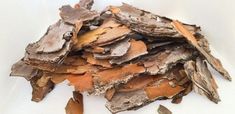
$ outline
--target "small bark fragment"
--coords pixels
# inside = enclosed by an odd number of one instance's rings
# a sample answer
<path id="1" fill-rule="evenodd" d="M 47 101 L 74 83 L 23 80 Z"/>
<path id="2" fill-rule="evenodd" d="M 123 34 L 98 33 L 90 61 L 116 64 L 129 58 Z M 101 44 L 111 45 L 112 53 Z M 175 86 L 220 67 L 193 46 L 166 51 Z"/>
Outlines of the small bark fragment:
<path id="1" fill-rule="evenodd" d="M 102 53 L 98 54 L 95 53 L 94 56 L 95 58 L 100 59 L 108 59 L 120 57 L 125 55 L 128 51 L 130 47 L 130 43 L 129 40 L 131 39 L 127 38 L 126 39 L 119 41 L 114 44 L 109 45 L 105 46 L 104 47 L 103 49 L 107 51 L 109 51 L 103 54 Z"/>
<path id="2" fill-rule="evenodd" d="M 213 78 L 210 72 L 207 67 L 206 62 L 201 59 L 202 58 L 197 58 L 196 60 L 196 64 L 194 61 L 189 61 L 184 65 L 186 73 L 191 80 L 192 80 L 193 84 L 193 88 L 196 93 L 207 96 L 210 100 L 216 103 L 218 103 L 220 100 L 217 90 L 217 86 L 214 79 Z"/>
<path id="3" fill-rule="evenodd" d="M 132 40 L 130 41 L 131 45 L 130 43 L 130 48 L 125 55 L 119 58 L 114 59 L 110 60 L 110 63 L 113 64 L 121 64 L 125 62 L 129 61 L 142 55 L 144 55 L 148 53 L 147 50 L 147 48 L 144 42 L 142 41 L 138 41 Z"/>
<path id="4" fill-rule="evenodd" d="M 54 87 L 54 84 L 50 79 L 46 78 L 46 76 L 42 73 L 40 74 L 39 75 L 34 77 L 30 80 L 30 84 L 31 84 L 33 90 L 32 93 L 32 98 L 31 100 L 36 102 L 40 102 Z"/>
<path id="5" fill-rule="evenodd" d="M 105 44 L 103 45 L 111 44 L 108 42 L 110 42 L 114 43 L 111 41 L 118 41 L 125 38 L 126 37 L 122 37 L 130 33 L 131 32 L 130 29 L 129 29 L 125 26 L 117 26 L 119 27 L 112 28 L 106 31 L 104 34 L 100 35 L 100 37 L 95 41 L 93 45 L 101 45 Z"/>
<path id="6" fill-rule="evenodd" d="M 57 23 L 49 27 L 48 31 L 46 33 L 38 42 L 31 44 L 28 45 L 26 49 L 26 53 L 24 59 L 25 62 L 40 69 L 43 69 L 54 70 L 53 66 L 55 66 L 59 64 L 67 55 L 70 51 L 72 43 L 71 40 L 65 39 L 64 40 L 66 32 L 72 32 L 73 30 L 73 26 L 68 25 L 61 21 L 58 21 Z M 49 66 L 49 68 L 45 67 L 42 66 Z M 71 36 L 70 36 L 68 37 L 73 37 Z"/>
<path id="7" fill-rule="evenodd" d="M 66 114 L 83 114 L 84 110 L 83 105 L 83 98 L 82 94 L 77 92 L 73 92 L 73 98 L 70 98 L 65 108 L 66 112 Z"/>
<path id="8" fill-rule="evenodd" d="M 190 31 L 183 25 L 178 21 L 173 21 L 172 24 L 178 32 L 184 36 L 190 44 L 194 46 L 207 60 L 209 64 L 210 63 L 212 67 L 216 70 L 226 79 L 230 81 L 232 80 L 232 79 L 229 74 L 223 67 L 221 63 L 218 59 L 214 57 L 209 53 L 206 52 L 203 48 L 199 46 L 196 39 Z"/>
<path id="9" fill-rule="evenodd" d="M 137 90 L 139 91 L 125 92 L 121 92 L 117 94 L 115 94 L 111 100 L 106 103 L 106 106 L 110 112 L 115 114 L 116 113 L 123 111 L 125 111 L 138 108 L 139 107 L 146 105 L 148 101 L 148 98 L 146 94 L 143 90 Z"/>
<path id="10" fill-rule="evenodd" d="M 172 112 L 164 106 L 163 105 L 159 105 L 158 112 L 158 114 L 172 114 Z"/>
<path id="11" fill-rule="evenodd" d="M 110 101 L 115 93 L 116 90 L 114 88 L 110 88 L 112 89 L 107 90 L 105 94 L 105 98 L 109 101 Z"/>
<path id="12" fill-rule="evenodd" d="M 180 86 L 177 86 L 177 85 L 174 87 L 172 87 L 170 83 L 171 83 L 173 82 L 165 79 L 164 79 L 160 81 L 160 84 L 159 82 L 151 86 L 146 87 L 145 90 L 146 93 L 149 99 L 157 99 L 161 97 L 171 98 L 179 93 L 184 90 L 184 88 Z"/>
<path id="13" fill-rule="evenodd" d="M 29 80 L 35 76 L 39 73 L 39 70 L 35 68 L 31 67 L 33 66 L 28 65 L 22 60 L 19 61 L 14 64 L 13 65 L 11 69 L 10 77 L 11 76 L 18 76 L 23 77 L 27 80 Z"/>
<path id="14" fill-rule="evenodd" d="M 79 6 L 90 10 L 91 9 L 94 2 L 94 0 L 80 0 L 78 4 Z"/>
<path id="15" fill-rule="evenodd" d="M 67 76 L 67 74 L 60 74 L 52 73 L 47 74 L 49 75 L 51 80 L 54 84 L 58 84 L 64 82 L 62 81 L 66 80 Z"/>
<path id="16" fill-rule="evenodd" d="M 73 8 L 69 5 L 65 5 L 61 7 L 60 10 L 61 11 L 60 14 L 61 17 L 64 22 L 74 25 L 78 22 L 80 21 L 84 21 L 83 22 L 92 20 L 99 16 L 99 15 L 100 14 L 95 11 L 91 11 L 82 7 L 78 8 Z"/>

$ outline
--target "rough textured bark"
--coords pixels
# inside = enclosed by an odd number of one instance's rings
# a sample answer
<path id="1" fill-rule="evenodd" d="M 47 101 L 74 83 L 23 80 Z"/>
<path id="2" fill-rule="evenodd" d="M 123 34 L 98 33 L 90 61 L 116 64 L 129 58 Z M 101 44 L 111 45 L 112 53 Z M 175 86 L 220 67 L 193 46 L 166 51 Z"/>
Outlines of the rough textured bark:
<path id="1" fill-rule="evenodd" d="M 80 0 L 78 4 L 79 6 L 90 10 L 91 9 L 94 2 L 94 0 Z"/>
<path id="2" fill-rule="evenodd" d="M 226 79 L 230 81 L 232 80 L 232 79 L 229 74 L 223 67 L 220 61 L 209 53 L 206 52 L 203 48 L 199 46 L 196 39 L 188 29 L 178 21 L 173 21 L 172 24 L 178 32 L 184 36 L 190 44 L 194 46 L 207 60 L 209 64 L 211 64 L 212 67 L 216 70 Z"/>
<path id="3" fill-rule="evenodd" d="M 61 11 L 60 14 L 61 17 L 64 22 L 74 25 L 78 22 L 80 21 L 84 21 L 83 22 L 92 20 L 99 16 L 99 15 L 100 14 L 95 11 L 91 11 L 82 7 L 78 8 L 73 8 L 69 5 L 65 5 L 61 7 L 60 10 Z"/>
<path id="4" fill-rule="evenodd" d="M 127 83 L 128 81 L 134 77 L 139 75 L 140 74 L 145 72 L 145 68 L 136 64 L 129 64 L 122 67 L 118 67 L 98 72 L 93 75 L 94 77 L 94 84 L 95 90 L 94 94 L 101 94 L 105 92 L 109 89 L 115 86 L 119 85 L 123 83 Z"/>
<path id="5" fill-rule="evenodd" d="M 97 46 L 97 45 L 101 46 L 110 44 L 120 40 L 124 39 L 126 35 L 130 33 L 130 30 L 126 27 L 112 20 L 113 19 L 108 19 L 99 27 L 98 28 L 88 32 L 79 36 L 75 46 L 74 47 L 75 50 L 80 50 L 84 47 L 93 46 Z"/>
<path id="6" fill-rule="evenodd" d="M 45 96 L 51 91 L 52 91 L 54 87 L 54 83 L 42 72 L 37 76 L 33 77 L 30 81 L 30 83 L 32 87 L 33 91 L 32 92 L 32 99 L 30 100 L 37 102 L 38 102 L 42 101 Z"/>
<path id="7" fill-rule="evenodd" d="M 13 65 L 11 69 L 10 77 L 11 76 L 18 76 L 23 77 L 27 80 L 29 80 L 35 76 L 38 75 L 39 71 L 38 69 L 34 68 L 30 65 L 28 65 L 22 60 L 19 61 L 14 64 Z"/>
<path id="8" fill-rule="evenodd" d="M 152 14 L 152 13 L 139 9 L 127 4 L 123 3 L 123 5 L 119 7 L 112 6 L 108 9 L 120 23 L 124 24 L 134 31 L 148 36 L 161 37 L 182 37 L 182 35 L 177 32 L 171 24 L 171 19 Z M 197 34 L 195 33 L 200 30 L 200 28 L 194 25 L 190 25 L 186 24 L 185 25 L 193 34 Z"/>
<path id="9" fill-rule="evenodd" d="M 113 64 L 121 64 L 125 62 L 129 61 L 133 59 L 142 56 L 140 55 L 144 55 L 148 53 L 147 50 L 147 48 L 144 42 L 140 41 L 131 40 L 130 42 L 131 44 L 130 43 L 130 48 L 124 56 L 110 60 L 110 63 Z"/>
<path id="10" fill-rule="evenodd" d="M 189 61 L 184 65 L 186 73 L 187 73 L 188 77 L 192 80 L 193 84 L 193 88 L 196 93 L 207 96 L 210 100 L 216 103 L 218 103 L 220 100 L 217 90 L 217 86 L 214 79 L 211 74 L 207 67 L 206 62 L 201 59 L 202 58 L 197 58 L 196 60 L 196 64 L 194 61 Z"/>
<path id="11" fill-rule="evenodd" d="M 130 43 L 129 40 L 131 39 L 127 38 L 123 40 L 122 40 L 110 45 L 104 46 L 104 50 L 103 52 L 105 53 L 94 53 L 94 57 L 97 59 L 108 59 L 120 57 L 125 55 L 128 51 L 130 47 Z"/>
<path id="12" fill-rule="evenodd" d="M 163 75 L 157 75 L 153 77 L 149 75 L 144 75 L 148 77 L 149 78 L 145 78 L 141 76 L 137 77 L 140 79 L 134 79 L 134 80 L 127 83 L 125 87 L 121 86 L 121 90 L 125 89 L 125 91 L 119 91 L 118 88 L 116 92 L 114 95 L 111 100 L 106 103 L 106 107 L 113 113 L 118 113 L 118 112 L 130 110 L 137 109 L 154 101 L 157 100 L 169 98 L 172 98 L 179 93 L 184 90 L 184 87 L 177 85 L 175 79 L 171 79 L 172 75 L 177 75 L 172 77 L 176 77 L 182 74 L 178 73 L 173 73 L 173 71 L 179 71 L 177 70 L 173 70 Z M 139 81 L 139 80 L 144 80 L 140 82 Z M 140 88 L 136 87 L 139 86 Z M 182 69 L 182 68 L 183 67 L 179 68 Z"/>
<path id="13" fill-rule="evenodd" d="M 70 51 L 72 43 L 70 39 L 71 39 L 72 35 L 71 34 L 67 35 L 66 33 L 68 32 L 72 32 L 73 30 L 73 26 L 68 25 L 63 22 L 60 20 L 55 24 L 49 27 L 47 32 L 46 33 L 38 42 L 34 43 L 28 45 L 26 49 L 26 53 L 24 59 L 24 61 L 28 64 L 30 64 L 39 68 L 40 69 L 41 64 L 45 64 L 47 66 L 53 66 L 60 63 L 67 55 Z M 47 69 L 53 70 L 53 67 L 51 67 Z M 44 68 L 41 69 L 46 69 L 46 67 Z"/>
<path id="14" fill-rule="evenodd" d="M 143 60 L 142 60 L 147 72 L 152 75 L 161 74 L 163 74 L 171 68 L 178 63 L 186 61 L 192 58 L 193 56 L 193 50 L 185 48 L 184 46 L 173 46 L 173 47 L 166 50 L 160 52 L 154 55 L 145 57 L 148 58 Z"/>

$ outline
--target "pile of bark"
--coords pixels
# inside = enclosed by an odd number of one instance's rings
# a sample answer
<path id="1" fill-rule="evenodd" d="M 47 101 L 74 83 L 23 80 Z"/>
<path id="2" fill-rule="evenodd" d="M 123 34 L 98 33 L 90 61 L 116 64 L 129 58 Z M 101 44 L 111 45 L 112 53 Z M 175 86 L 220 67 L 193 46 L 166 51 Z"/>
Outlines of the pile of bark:
<path id="1" fill-rule="evenodd" d="M 81 93 L 87 92 L 91 95 L 104 95 L 107 100 L 106 107 L 113 113 L 135 109 L 157 100 L 172 99 L 172 103 L 180 103 L 183 97 L 193 90 L 197 93 L 204 95 L 217 104 L 220 100 L 217 90 L 217 86 L 213 77 L 207 66 L 207 62 L 226 79 L 232 80 L 228 73 L 222 66 L 219 60 L 211 55 L 208 42 L 200 32 L 200 28 L 195 25 L 186 24 L 142 10 L 126 4 L 119 6 L 109 6 L 100 13 L 90 10 L 94 0 L 82 0 L 73 7 L 67 5 L 60 7 L 60 20 L 49 27 L 47 31 L 40 40 L 27 46 L 25 56 L 19 61 L 13 65 L 11 75 L 14 76 L 21 76 L 28 80 L 31 84 L 33 89 L 32 96 L 32 101 L 40 102 L 56 85 L 68 79 L 69 85 L 74 86 L 74 97 L 70 99 L 66 107 L 67 114 L 83 114 L 83 102 Z"/>

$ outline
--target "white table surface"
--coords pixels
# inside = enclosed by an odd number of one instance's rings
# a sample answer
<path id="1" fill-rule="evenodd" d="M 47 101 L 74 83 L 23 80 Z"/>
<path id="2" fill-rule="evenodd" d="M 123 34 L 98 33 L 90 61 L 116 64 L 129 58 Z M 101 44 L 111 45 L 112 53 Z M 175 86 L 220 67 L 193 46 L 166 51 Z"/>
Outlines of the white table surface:
<path id="1" fill-rule="evenodd" d="M 55 89 L 42 102 L 38 103 L 31 102 L 31 88 L 28 82 L 21 78 L 9 78 L 10 66 L 24 55 L 24 50 L 28 43 L 38 40 L 45 32 L 48 26 L 59 19 L 58 12 L 59 14 L 58 8 L 64 4 L 74 4 L 79 0 L 0 0 L 0 114 L 65 114 L 64 108 L 68 100 L 72 95 L 73 88 L 66 85 L 67 81 L 55 87 Z M 102 10 L 107 4 L 120 5 L 122 1 L 128 3 L 140 8 L 162 15 L 177 19 L 187 23 L 194 23 L 201 26 L 208 39 L 211 44 L 214 55 L 221 59 L 225 67 L 235 80 L 235 44 L 235 0 L 153 0 L 95 0 L 94 9 Z M 235 114 L 235 82 L 229 82 L 220 77 L 215 71 L 212 71 L 217 81 L 219 88 L 218 90 L 222 101 L 218 104 L 212 103 L 203 96 L 198 95 L 193 92 L 183 98 L 182 104 L 171 104 L 169 100 L 161 101 L 157 101 L 136 111 L 132 111 L 120 113 L 121 114 L 157 114 L 157 108 L 159 104 L 162 104 L 169 108 L 175 114 Z M 105 99 L 101 97 L 89 96 L 85 96 L 84 100 L 85 106 L 85 114 L 111 114 L 105 107 Z"/>

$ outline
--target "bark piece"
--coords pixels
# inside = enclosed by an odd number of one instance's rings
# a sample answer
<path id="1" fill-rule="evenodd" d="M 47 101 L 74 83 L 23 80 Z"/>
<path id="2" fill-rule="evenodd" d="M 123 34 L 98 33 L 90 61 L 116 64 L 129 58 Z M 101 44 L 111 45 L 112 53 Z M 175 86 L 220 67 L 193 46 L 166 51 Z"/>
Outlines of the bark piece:
<path id="1" fill-rule="evenodd" d="M 147 72 L 152 75 L 161 74 L 163 74 L 178 63 L 181 62 L 186 61 L 192 58 L 193 56 L 193 50 L 185 48 L 184 46 L 174 46 L 170 48 L 160 52 L 156 54 L 149 57 L 150 56 L 145 57 L 147 58 L 147 60 L 145 59 L 144 58 L 143 63 L 145 67 Z"/>
<path id="2" fill-rule="evenodd" d="M 129 27 L 130 27 L 130 29 L 137 32 L 148 36 L 161 37 L 182 37 L 182 35 L 177 32 L 171 24 L 171 22 L 172 20 L 168 18 L 159 16 L 143 10 L 138 9 L 130 5 L 123 3 L 123 5 L 119 7 L 111 6 L 109 9 L 114 16 L 120 23 L 124 24 Z M 185 25 L 194 35 L 199 29 L 200 28 L 194 25 L 189 25 L 185 24 Z"/>
<path id="3" fill-rule="evenodd" d="M 81 92 L 88 91 L 92 91 L 94 87 L 93 86 L 93 79 L 91 73 L 87 73 L 83 75 L 68 75 L 67 80 L 69 80 L 70 84 L 74 86 L 77 91 Z"/>
<path id="4" fill-rule="evenodd" d="M 152 49 L 164 46 L 168 45 L 173 43 L 173 41 L 168 41 L 166 42 L 156 42 L 148 44 L 147 45 L 148 50 L 152 50 Z"/>
<path id="5" fill-rule="evenodd" d="M 111 100 L 106 103 L 106 107 L 113 113 L 118 113 L 118 112 L 130 110 L 139 108 L 152 102 L 155 100 L 158 99 L 162 99 L 159 97 L 153 97 L 157 99 L 148 99 L 150 98 L 148 97 L 147 93 L 143 90 L 136 90 L 138 91 L 122 92 L 116 93 Z M 174 90 L 176 90 L 173 87 L 171 88 Z M 179 93 L 173 93 L 174 95 Z M 179 90 L 175 92 L 180 92 Z M 165 97 L 166 96 L 162 96 L 160 97 Z M 164 90 L 165 89 L 161 90 L 164 91 Z M 170 91 L 172 91 L 171 89 Z M 177 87 L 178 89 L 178 86 Z"/>
<path id="6" fill-rule="evenodd" d="M 32 98 L 31 100 L 36 102 L 40 102 L 49 92 L 53 90 L 54 86 L 54 83 L 49 79 L 45 76 L 46 75 L 42 73 L 37 76 L 33 77 L 30 81 L 30 83 L 33 89 L 32 94 Z"/>
<path id="7" fill-rule="evenodd" d="M 79 6 L 90 10 L 91 9 L 94 2 L 94 0 L 80 0 L 79 2 Z"/>
<path id="8" fill-rule="evenodd" d="M 162 77 L 154 75 L 141 75 L 132 79 L 128 82 L 125 84 L 120 86 L 117 90 L 117 92 L 128 92 L 140 90 L 144 88 L 149 84 L 159 79 L 159 78 L 163 78 Z"/>
<path id="9" fill-rule="evenodd" d="M 86 62 L 86 60 L 79 56 L 80 57 L 74 56 L 71 56 L 67 57 L 61 65 L 56 68 L 57 69 L 53 71 L 53 73 L 62 74 L 83 74 L 87 72 L 95 72 L 99 69 L 98 68 Z"/>
<path id="10" fill-rule="evenodd" d="M 217 90 L 217 86 L 214 79 L 211 74 L 207 67 L 206 62 L 201 59 L 202 58 L 197 58 L 196 60 L 196 64 L 194 61 L 190 61 L 186 63 L 184 65 L 186 73 L 191 80 L 192 80 L 193 84 L 193 88 L 196 93 L 207 96 L 207 98 L 216 103 L 218 103 L 220 100 Z"/>
<path id="11" fill-rule="evenodd" d="M 73 92 L 73 98 L 70 98 L 65 108 L 66 112 L 66 114 L 83 114 L 84 110 L 83 105 L 83 98 L 82 94 L 81 94 L 77 92 Z"/>
<path id="12" fill-rule="evenodd" d="M 92 74 L 94 75 L 94 82 L 95 90 L 95 94 L 101 94 L 108 90 L 109 89 L 122 83 L 126 83 L 126 82 L 134 77 L 139 75 L 140 74 L 145 72 L 145 70 L 143 66 L 140 66 L 136 64 L 129 64 L 122 67 L 118 67 L 98 72 L 96 74 Z"/>
<path id="13" fill-rule="evenodd" d="M 66 65 L 75 66 L 79 66 L 86 65 L 87 64 L 86 60 L 81 57 L 76 55 L 71 55 L 73 56 L 67 56 L 67 58 L 65 58 L 63 64 Z"/>
<path id="14" fill-rule="evenodd" d="M 61 17 L 64 22 L 74 25 L 78 22 L 80 21 L 84 21 L 83 22 L 92 20 L 99 16 L 99 15 L 100 14 L 95 11 L 91 11 L 87 9 L 86 9 L 83 7 L 77 8 L 73 8 L 69 5 L 65 5 L 61 7 L 60 10 L 61 11 L 60 14 Z"/>
<path id="15" fill-rule="evenodd" d="M 162 79 L 164 80 L 161 80 L 158 82 L 152 85 L 145 88 L 145 91 L 149 99 L 153 100 L 156 99 L 163 97 L 170 98 L 172 98 L 179 93 L 184 90 L 184 88 L 180 86 L 178 86 L 176 85 L 175 87 L 170 84 L 175 82 L 170 81 L 166 79 Z"/>
<path id="16" fill-rule="evenodd" d="M 127 53 L 130 47 L 130 43 L 129 40 L 131 39 L 127 38 L 126 39 L 119 41 L 114 44 L 108 45 L 109 46 L 104 46 L 104 48 L 103 49 L 107 51 L 110 51 L 105 53 L 106 54 L 99 53 L 101 54 L 96 54 L 95 52 L 94 57 L 97 59 L 109 59 L 123 56 Z"/>
<path id="17" fill-rule="evenodd" d="M 119 27 L 112 28 L 107 30 L 104 34 L 100 35 L 100 37 L 95 41 L 93 45 L 106 45 L 111 43 L 109 42 L 114 43 L 111 41 L 118 41 L 125 38 L 126 37 L 122 37 L 130 33 L 131 32 L 130 29 L 129 29 L 125 26 L 117 26 Z"/>
<path id="18" fill-rule="evenodd" d="M 105 98 L 109 101 L 111 100 L 114 95 L 116 91 L 114 88 L 110 88 L 112 89 L 107 90 L 105 94 Z"/>
<path id="19" fill-rule="evenodd" d="M 202 35 L 200 34 L 195 35 L 196 39 L 197 37 L 197 42 L 199 46 L 203 48 L 207 53 L 210 53 L 211 52 L 209 43 L 207 39 Z"/>
<path id="20" fill-rule="evenodd" d="M 84 53 L 84 55 L 83 55 L 87 60 L 88 63 L 95 65 L 99 65 L 106 68 L 111 68 L 112 67 L 108 60 L 106 59 L 98 59 L 94 58 L 93 54 L 89 53 Z"/>
<path id="21" fill-rule="evenodd" d="M 114 59 L 110 60 L 110 63 L 113 64 L 121 64 L 125 62 L 129 61 L 142 55 L 144 55 L 148 53 L 147 50 L 147 48 L 144 42 L 142 41 L 138 41 L 132 40 L 130 41 L 131 45 L 130 43 L 130 48 L 125 55 L 119 58 Z"/>
<path id="22" fill-rule="evenodd" d="M 161 75 L 155 75 L 155 77 L 148 75 L 144 74 L 146 75 L 136 77 L 140 79 L 136 79 L 129 81 L 126 85 L 125 83 L 126 87 L 130 87 L 131 88 L 123 88 L 127 90 L 129 91 L 118 91 L 118 88 L 111 100 L 106 103 L 106 107 L 113 113 L 118 113 L 118 112 L 130 110 L 137 109 L 154 101 L 157 100 L 169 98 L 173 98 L 176 95 L 183 91 L 185 88 L 182 87 L 178 85 L 177 84 L 175 79 L 170 79 L 171 75 L 177 75 L 172 77 L 176 77 L 181 74 L 178 73 L 174 74 L 172 69 L 165 74 Z M 122 88 L 123 90 L 122 86 L 119 88 Z M 143 79 L 142 80 L 142 81 L 139 80 Z M 182 65 L 181 68 L 182 70 Z"/>
<path id="23" fill-rule="evenodd" d="M 91 45 L 91 43 L 97 40 L 99 36 L 100 35 L 104 33 L 105 33 L 106 29 L 104 28 L 99 28 L 95 29 L 91 31 L 87 32 L 84 34 L 80 36 L 79 35 L 76 43 L 76 44 L 73 48 L 76 50 L 80 50 L 84 47 Z"/>
<path id="24" fill-rule="evenodd" d="M 115 94 L 111 100 L 112 101 L 107 102 L 106 105 L 106 106 L 111 113 L 117 113 L 123 111 L 130 110 L 134 108 L 140 107 L 147 104 L 145 103 L 148 102 L 148 98 L 146 94 L 143 90 L 137 90 L 139 91 L 125 92 L 120 92 L 122 93 Z"/>
<path id="25" fill-rule="evenodd" d="M 58 84 L 61 83 L 66 80 L 67 76 L 67 74 L 62 74 L 50 73 L 49 75 L 51 80 L 54 84 Z"/>
<path id="26" fill-rule="evenodd" d="M 172 103 L 177 104 L 181 103 L 182 99 L 183 101 L 183 96 L 185 96 L 189 94 L 192 90 L 192 83 L 193 82 L 189 81 L 183 85 L 180 85 L 181 86 L 182 86 L 186 89 L 184 90 L 175 96 L 173 98 L 171 102 Z M 179 85 L 178 83 L 177 84 Z"/>
<path id="27" fill-rule="evenodd" d="M 158 114 L 172 114 L 172 112 L 164 106 L 163 105 L 159 105 L 158 112 Z"/>
<path id="28" fill-rule="evenodd" d="M 18 76 L 23 77 L 27 80 L 29 80 L 35 76 L 39 73 L 39 70 L 35 68 L 31 67 L 33 66 L 28 65 L 22 60 L 19 61 L 14 64 L 13 65 L 11 69 L 10 77 L 11 76 Z"/>
<path id="29" fill-rule="evenodd" d="M 97 46 L 97 45 L 101 46 L 110 44 L 117 41 L 124 39 L 126 35 L 130 33 L 130 30 L 126 27 L 120 24 L 119 24 L 113 20 L 112 19 L 108 19 L 99 27 L 98 28 L 88 32 L 82 35 L 78 36 L 78 38 L 75 46 L 74 47 L 75 50 L 80 50 L 84 47 L 93 46 Z"/>
<path id="30" fill-rule="evenodd" d="M 221 63 L 218 59 L 214 57 L 209 53 L 206 52 L 203 48 L 199 46 L 196 39 L 188 29 L 178 21 L 173 21 L 172 24 L 178 32 L 184 36 L 190 44 L 194 46 L 207 60 L 209 64 L 211 64 L 212 67 L 216 70 L 226 79 L 230 81 L 232 80 L 232 79 L 229 74 L 223 67 Z"/>
<path id="31" fill-rule="evenodd" d="M 55 66 L 52 64 L 58 64 L 66 57 L 69 52 L 71 48 L 71 40 L 67 38 L 70 37 L 70 38 L 73 36 L 66 36 L 66 34 L 66 33 L 74 31 L 73 30 L 73 26 L 68 25 L 62 22 L 63 21 L 58 21 L 57 23 L 49 27 L 48 31 L 46 33 L 38 42 L 31 44 L 28 45 L 26 49 L 26 53 L 24 59 L 24 61 L 28 64 L 32 65 L 39 68 L 46 69 L 48 68 L 44 67 L 39 67 L 43 64 L 46 66 Z M 48 69 L 53 70 L 53 67 L 49 67 Z M 65 36 L 66 37 L 66 41 L 65 38 Z"/>
<path id="32" fill-rule="evenodd" d="M 37 52 L 35 53 L 51 53 L 56 52 L 61 50 L 65 44 L 67 39 L 66 40 L 66 35 L 68 36 L 70 35 L 67 35 L 67 31 L 68 32 L 72 32 L 72 27 L 69 25 L 64 24 L 64 23 L 60 21 L 55 24 L 49 27 L 47 32 L 46 35 L 44 35 L 42 39 L 37 43 L 38 46 L 35 51 Z M 68 33 L 69 34 L 73 34 L 72 33 Z M 70 37 L 71 39 L 72 35 Z M 68 40 L 70 40 L 69 38 Z"/>

